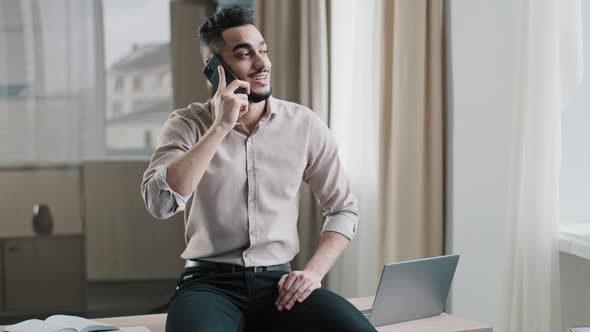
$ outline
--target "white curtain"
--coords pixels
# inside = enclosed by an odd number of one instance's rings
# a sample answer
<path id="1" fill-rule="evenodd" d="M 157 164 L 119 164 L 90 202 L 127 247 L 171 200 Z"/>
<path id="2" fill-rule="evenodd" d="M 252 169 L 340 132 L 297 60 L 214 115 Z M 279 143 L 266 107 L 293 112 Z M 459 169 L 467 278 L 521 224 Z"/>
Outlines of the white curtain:
<path id="1" fill-rule="evenodd" d="M 0 166 L 17 166 L 30 165 L 34 166 L 76 164 L 83 159 L 101 156 L 104 143 L 104 113 L 102 109 L 103 88 L 100 83 L 104 71 L 100 14 L 100 1 L 58 0 L 54 1 L 20 0 L 21 1 L 0 1 Z"/>
<path id="2" fill-rule="evenodd" d="M 561 127 L 562 111 L 581 80 L 582 74 L 582 51 L 580 2 L 575 0 L 560 1 L 548 0 L 521 0 L 521 38 L 519 44 L 519 69 L 516 74 L 515 141 L 513 148 L 513 169 L 511 187 L 512 203 L 510 221 L 508 225 L 508 288 L 503 307 L 507 310 L 506 315 L 505 330 L 511 332 L 533 331 L 538 332 L 553 332 L 561 330 L 558 248 L 556 240 L 557 226 L 559 215 L 559 176 L 561 160 Z"/>
<path id="3" fill-rule="evenodd" d="M 370 296 L 375 294 L 379 276 L 382 266 L 378 261 L 379 257 L 377 249 L 379 235 L 377 231 L 379 202 L 378 198 L 380 117 L 382 101 L 382 51 L 383 29 L 382 0 L 340 0 L 330 5 L 330 85 L 330 126 L 338 141 L 340 155 L 350 178 L 352 189 L 359 199 L 360 215 L 359 228 L 356 236 L 328 275 L 328 283 L 331 289 L 344 296 Z"/>

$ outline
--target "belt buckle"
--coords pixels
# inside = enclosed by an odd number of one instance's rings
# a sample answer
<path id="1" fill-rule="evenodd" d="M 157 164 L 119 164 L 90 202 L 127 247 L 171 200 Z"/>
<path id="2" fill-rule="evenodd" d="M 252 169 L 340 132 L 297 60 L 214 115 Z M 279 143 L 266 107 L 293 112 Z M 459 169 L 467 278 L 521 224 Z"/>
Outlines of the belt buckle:
<path id="1" fill-rule="evenodd" d="M 254 267 L 253 268 L 253 272 L 262 272 L 264 271 L 264 267 L 262 266 L 256 266 Z"/>

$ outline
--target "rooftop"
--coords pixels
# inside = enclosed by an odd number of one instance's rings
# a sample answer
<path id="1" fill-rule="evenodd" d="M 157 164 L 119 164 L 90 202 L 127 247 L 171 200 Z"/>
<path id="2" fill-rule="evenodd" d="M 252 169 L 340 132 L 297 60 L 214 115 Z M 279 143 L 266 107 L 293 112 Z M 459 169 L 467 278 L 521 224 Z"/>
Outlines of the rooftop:
<path id="1" fill-rule="evenodd" d="M 118 72 L 146 68 L 151 68 L 163 65 L 169 65 L 170 61 L 170 50 L 169 43 L 161 43 L 159 44 L 146 44 L 142 45 L 134 44 L 130 52 L 111 66 L 109 70 Z"/>

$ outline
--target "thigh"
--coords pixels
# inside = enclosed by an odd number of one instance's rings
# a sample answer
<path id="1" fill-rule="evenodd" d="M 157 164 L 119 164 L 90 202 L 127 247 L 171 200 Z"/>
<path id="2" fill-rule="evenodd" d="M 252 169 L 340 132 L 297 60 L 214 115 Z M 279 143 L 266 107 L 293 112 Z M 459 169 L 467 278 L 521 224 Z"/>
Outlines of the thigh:
<path id="1" fill-rule="evenodd" d="M 266 313 L 272 323 L 265 326 L 271 330 L 274 328 L 283 328 L 283 330 L 306 331 L 377 331 L 362 313 L 348 301 L 342 297 L 324 288 L 320 288 L 313 291 L 308 298 L 301 303 L 297 303 L 289 310 L 284 310 L 280 313 L 275 307 L 269 309 Z"/>
<path id="2" fill-rule="evenodd" d="M 203 287 L 188 289 L 176 294 L 171 302 L 166 321 L 166 332 L 199 332 L 203 331 L 230 332 L 242 331 L 244 327 L 244 314 L 237 303 L 224 294 L 211 289 Z"/>

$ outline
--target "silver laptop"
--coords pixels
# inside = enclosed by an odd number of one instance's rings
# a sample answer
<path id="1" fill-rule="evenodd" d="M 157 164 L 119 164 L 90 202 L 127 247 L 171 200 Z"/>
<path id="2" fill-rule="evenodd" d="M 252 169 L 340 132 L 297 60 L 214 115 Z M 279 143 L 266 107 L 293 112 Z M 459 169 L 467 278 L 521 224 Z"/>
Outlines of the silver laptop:
<path id="1" fill-rule="evenodd" d="M 459 255 L 448 255 L 388 264 L 384 266 L 372 309 L 362 311 L 374 327 L 439 315 L 442 313 L 459 259 Z"/>

